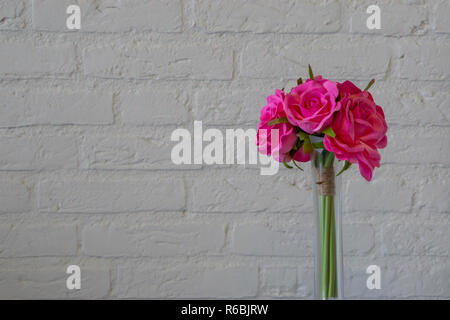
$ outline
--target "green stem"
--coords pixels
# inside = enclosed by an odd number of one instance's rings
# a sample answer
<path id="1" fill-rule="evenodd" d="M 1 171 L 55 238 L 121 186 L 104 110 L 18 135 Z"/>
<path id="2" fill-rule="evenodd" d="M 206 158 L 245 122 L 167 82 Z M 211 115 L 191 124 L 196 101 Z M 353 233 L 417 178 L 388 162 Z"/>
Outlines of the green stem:
<path id="1" fill-rule="evenodd" d="M 330 195 L 320 195 L 319 212 L 320 232 L 321 266 L 321 291 L 322 299 L 326 299 L 337 296 L 337 283 L 336 248 L 336 239 L 334 205 L 334 196 Z M 324 150 L 316 160 L 316 167 L 321 171 L 320 167 L 327 168 L 333 166 L 334 158 L 334 154 L 325 150 Z"/>
<path id="2" fill-rule="evenodd" d="M 326 257 L 325 240 L 325 204 L 325 196 L 321 195 L 320 198 L 320 204 L 319 202 L 320 208 L 320 237 L 321 269 L 321 277 L 320 281 L 321 287 L 321 293 L 322 299 L 326 299 L 327 292 L 326 285 L 326 265 L 325 261 Z"/>
<path id="3" fill-rule="evenodd" d="M 329 253 L 329 280 L 328 297 L 336 297 L 336 256 L 335 229 L 335 225 L 334 204 L 333 197 L 330 197 L 331 204 L 330 207 L 331 208 L 330 215 L 330 240 L 329 238 L 330 243 L 329 248 L 330 248 Z"/>
<path id="4" fill-rule="evenodd" d="M 329 274 L 330 262 L 329 258 L 330 258 L 329 254 L 330 246 L 330 217 L 329 213 L 330 209 L 329 196 L 324 195 L 325 201 L 324 214 L 325 218 L 324 229 L 323 235 L 324 234 L 323 244 L 324 242 L 324 248 L 322 256 L 324 257 L 322 263 L 322 269 L 323 289 L 325 293 L 324 299 L 328 298 Z"/>

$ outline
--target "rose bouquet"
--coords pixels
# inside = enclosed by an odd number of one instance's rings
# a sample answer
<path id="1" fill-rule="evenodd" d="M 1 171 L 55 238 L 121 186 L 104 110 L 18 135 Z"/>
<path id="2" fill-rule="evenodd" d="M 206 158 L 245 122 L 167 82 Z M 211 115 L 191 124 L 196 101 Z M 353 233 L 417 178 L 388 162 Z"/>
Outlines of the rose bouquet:
<path id="1" fill-rule="evenodd" d="M 309 79 L 304 82 L 299 78 L 295 87 L 287 94 L 282 89 L 267 97 L 267 104 L 261 110 L 257 139 L 258 152 L 269 155 L 290 169 L 294 166 L 302 170 L 298 162 L 312 162 L 313 177 L 315 180 L 314 197 L 316 212 L 317 237 L 316 242 L 316 295 L 324 299 L 342 297 L 342 246 L 340 200 L 336 195 L 336 178 L 353 164 L 358 164 L 361 175 L 369 182 L 372 178 L 374 168 L 380 166 L 380 155 L 378 150 L 387 146 L 387 126 L 382 108 L 376 104 L 368 90 L 375 81 L 371 80 L 365 89 L 361 90 L 349 81 L 339 83 L 325 79 L 319 75 L 315 77 L 309 65 Z"/>

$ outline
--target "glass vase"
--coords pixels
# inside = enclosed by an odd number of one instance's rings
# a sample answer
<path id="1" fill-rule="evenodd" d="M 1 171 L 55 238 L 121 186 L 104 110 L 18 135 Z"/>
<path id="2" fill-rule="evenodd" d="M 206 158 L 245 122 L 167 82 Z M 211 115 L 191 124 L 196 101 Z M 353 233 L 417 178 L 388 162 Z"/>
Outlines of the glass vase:
<path id="1" fill-rule="evenodd" d="M 315 232 L 316 234 L 314 243 L 315 259 L 315 295 L 316 299 L 343 299 L 343 263 L 342 230 L 341 189 L 341 177 L 336 175 L 341 169 L 342 163 L 336 159 L 334 154 L 324 149 L 316 149 L 312 157 L 313 194 L 314 210 Z"/>

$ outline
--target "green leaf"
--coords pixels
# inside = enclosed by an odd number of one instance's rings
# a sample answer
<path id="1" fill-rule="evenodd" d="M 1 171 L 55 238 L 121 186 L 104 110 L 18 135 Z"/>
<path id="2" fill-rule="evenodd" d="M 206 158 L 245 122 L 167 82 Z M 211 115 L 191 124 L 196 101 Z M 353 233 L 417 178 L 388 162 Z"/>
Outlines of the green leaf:
<path id="1" fill-rule="evenodd" d="M 299 165 L 297 165 L 296 161 L 293 159 L 292 158 L 293 163 L 299 170 L 304 171 Z"/>
<path id="2" fill-rule="evenodd" d="M 285 117 L 281 117 L 279 118 L 273 119 L 266 124 L 269 126 L 271 126 L 282 123 L 289 123 L 288 119 Z"/>
<path id="3" fill-rule="evenodd" d="M 311 67 L 309 63 L 308 67 L 309 71 L 309 76 L 311 80 L 314 80 L 314 75 Z"/>
<path id="4" fill-rule="evenodd" d="M 287 168 L 289 169 L 293 169 L 293 167 L 287 164 L 285 159 L 283 159 L 283 165 Z"/>
<path id="5" fill-rule="evenodd" d="M 324 149 L 324 145 L 323 142 L 319 142 L 315 143 L 312 143 L 313 147 L 316 148 L 320 149 Z"/>
<path id="6" fill-rule="evenodd" d="M 293 157 L 296 152 L 297 151 L 302 147 L 303 143 L 303 141 L 298 137 L 296 140 L 294 145 L 291 151 L 291 154 Z"/>
<path id="7" fill-rule="evenodd" d="M 297 85 L 299 85 L 303 83 L 303 81 L 301 77 L 297 79 Z"/>
<path id="8" fill-rule="evenodd" d="M 322 131 L 325 134 L 333 138 L 337 136 L 336 135 L 332 128 L 330 127 L 332 126 L 329 127 Z"/>
<path id="9" fill-rule="evenodd" d="M 313 145 L 311 143 L 309 136 L 306 136 L 306 137 L 303 144 L 303 149 L 306 154 L 309 154 L 313 152 L 314 150 Z"/>
<path id="10" fill-rule="evenodd" d="M 366 91 L 374 84 L 375 80 L 376 79 L 372 79 L 368 84 L 364 90 L 362 91 Z"/>
<path id="11" fill-rule="evenodd" d="M 299 150 L 299 147 L 300 149 L 303 143 L 301 139 L 299 138 L 298 137 L 294 146 L 295 150 L 295 151 Z"/>
<path id="12" fill-rule="evenodd" d="M 300 141 L 301 139 L 302 141 L 305 140 L 308 136 L 308 134 L 302 131 L 300 131 L 299 134 Z"/>
<path id="13" fill-rule="evenodd" d="M 342 169 L 336 176 L 338 176 L 348 169 L 351 165 L 351 163 L 350 162 L 346 160 Z"/>

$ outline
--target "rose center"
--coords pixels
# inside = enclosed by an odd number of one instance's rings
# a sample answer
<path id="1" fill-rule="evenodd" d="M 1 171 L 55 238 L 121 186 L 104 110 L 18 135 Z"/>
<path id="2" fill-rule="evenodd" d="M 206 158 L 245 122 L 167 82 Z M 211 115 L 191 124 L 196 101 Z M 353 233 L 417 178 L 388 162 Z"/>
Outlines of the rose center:
<path id="1" fill-rule="evenodd" d="M 307 105 L 309 109 L 314 109 L 318 107 L 320 102 L 319 103 L 319 99 L 315 98 L 313 98 L 309 100 Z"/>

